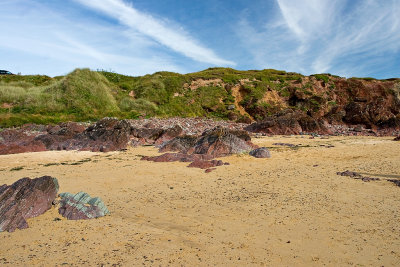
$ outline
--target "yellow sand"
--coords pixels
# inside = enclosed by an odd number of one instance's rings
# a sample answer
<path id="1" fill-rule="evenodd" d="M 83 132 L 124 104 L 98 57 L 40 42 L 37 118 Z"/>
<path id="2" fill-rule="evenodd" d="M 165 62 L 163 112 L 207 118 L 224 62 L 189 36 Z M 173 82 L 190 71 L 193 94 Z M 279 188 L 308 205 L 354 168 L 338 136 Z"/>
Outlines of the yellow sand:
<path id="1" fill-rule="evenodd" d="M 245 155 L 235 155 L 221 159 L 232 165 L 218 167 L 216 171 L 206 174 L 204 170 L 187 168 L 188 163 L 159 163 L 140 161 L 140 155 L 157 155 L 157 150 L 152 147 L 133 148 L 126 152 L 101 153 L 79 152 L 45 152 L 0 156 L 0 184 L 10 184 L 23 177 L 35 177 L 50 175 L 59 179 L 61 193 L 85 191 L 92 195 L 102 197 L 112 214 L 100 219 L 83 221 L 53 220 L 60 217 L 54 208 L 41 216 L 28 220 L 30 228 L 12 233 L 0 233 L 0 265 L 8 263 L 12 266 L 79 266 L 83 265 L 126 266 L 246 266 L 400 266 L 400 188 L 386 181 L 366 182 L 336 175 L 338 171 L 350 170 L 385 179 L 389 177 L 400 179 L 400 143 L 387 138 L 357 137 L 334 137 L 328 139 L 276 136 L 252 140 L 259 145 L 270 146 L 276 142 L 299 144 L 305 146 L 298 149 L 281 147 L 272 150 L 272 159 L 258 159 Z M 74 162 L 88 158 L 92 160 L 79 165 L 45 165 L 49 163 Z M 16 167 L 25 167 L 21 170 L 9 171 Z M 327 148 L 328 143 L 335 147 Z"/>

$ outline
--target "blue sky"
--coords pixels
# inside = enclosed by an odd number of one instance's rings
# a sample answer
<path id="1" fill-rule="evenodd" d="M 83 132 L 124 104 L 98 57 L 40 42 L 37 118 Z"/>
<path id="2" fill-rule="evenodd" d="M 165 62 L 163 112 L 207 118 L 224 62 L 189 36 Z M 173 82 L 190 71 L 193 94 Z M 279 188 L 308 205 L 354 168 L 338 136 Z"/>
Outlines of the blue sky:
<path id="1" fill-rule="evenodd" d="M 307 75 L 317 73 L 330 73 L 347 77 L 370 77 L 381 78 L 400 77 L 400 0 L 203 0 L 0 0 L 0 68 L 16 73 L 29 74 L 64 75 L 76 68 L 104 69 L 135 76 L 162 71 L 172 71 L 182 73 L 194 72 L 215 66 L 224 66 L 243 70 L 271 68 L 302 73 Z"/>

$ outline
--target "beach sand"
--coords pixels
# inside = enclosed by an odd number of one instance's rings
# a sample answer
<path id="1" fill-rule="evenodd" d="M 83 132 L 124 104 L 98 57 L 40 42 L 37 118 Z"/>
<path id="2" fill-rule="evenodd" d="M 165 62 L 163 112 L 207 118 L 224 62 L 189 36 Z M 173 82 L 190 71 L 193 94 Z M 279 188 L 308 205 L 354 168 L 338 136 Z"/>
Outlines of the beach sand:
<path id="1" fill-rule="evenodd" d="M 21 266 L 194 266 L 400 266 L 400 188 L 384 179 L 400 179 L 400 142 L 393 142 L 393 138 L 359 137 L 337 137 L 311 139 L 307 136 L 276 136 L 252 139 L 257 145 L 272 147 L 270 159 L 257 159 L 244 154 L 220 158 L 231 165 L 218 167 L 215 171 L 206 174 L 202 169 L 187 168 L 188 163 L 158 163 L 139 160 L 143 156 L 157 155 L 157 149 L 149 146 L 132 148 L 124 152 L 99 153 L 68 151 L 54 151 L 0 156 L 0 184 L 10 184 L 23 177 L 33 178 L 48 175 L 58 178 L 61 192 L 75 193 L 82 191 L 101 197 L 111 212 L 109 216 L 97 219 L 81 221 L 69 221 L 61 217 L 55 208 L 38 217 L 27 220 L 30 228 L 12 233 L 0 233 L 0 265 Z M 336 171 L 354 171 L 383 180 L 367 182 L 337 175 Z M 300 148 L 274 147 L 275 142 L 301 144 Z"/>

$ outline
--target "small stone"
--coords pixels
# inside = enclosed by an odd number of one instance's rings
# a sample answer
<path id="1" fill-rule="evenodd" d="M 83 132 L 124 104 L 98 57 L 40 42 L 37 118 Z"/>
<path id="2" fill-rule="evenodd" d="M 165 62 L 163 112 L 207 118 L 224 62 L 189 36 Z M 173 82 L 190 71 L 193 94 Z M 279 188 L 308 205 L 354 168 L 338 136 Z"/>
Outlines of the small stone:
<path id="1" fill-rule="evenodd" d="M 265 147 L 260 147 L 262 148 L 258 148 L 251 151 L 250 152 L 249 154 L 254 157 L 259 158 L 270 158 L 271 156 L 270 151 Z"/>

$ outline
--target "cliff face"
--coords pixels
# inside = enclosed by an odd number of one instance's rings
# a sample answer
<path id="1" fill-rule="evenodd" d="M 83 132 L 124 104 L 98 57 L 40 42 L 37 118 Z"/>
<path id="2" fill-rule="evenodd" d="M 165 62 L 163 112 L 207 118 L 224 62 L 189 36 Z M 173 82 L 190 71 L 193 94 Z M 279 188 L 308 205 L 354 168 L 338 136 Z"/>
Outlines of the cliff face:
<path id="1" fill-rule="evenodd" d="M 256 131 L 276 133 L 297 133 L 306 131 L 327 132 L 326 124 L 353 125 L 361 125 L 368 129 L 376 130 L 381 129 L 400 129 L 400 84 L 398 80 L 384 80 L 348 79 L 323 75 L 324 81 L 320 77 L 310 76 L 295 80 L 275 83 L 279 88 L 268 86 L 261 98 L 256 99 L 251 89 L 257 86 L 250 82 L 246 85 L 240 85 L 240 99 L 247 99 L 247 101 L 235 101 L 238 110 L 244 109 L 251 119 L 259 122 Z"/>
<path id="2" fill-rule="evenodd" d="M 386 80 L 381 80 L 353 78 L 349 79 L 328 75 L 300 76 L 292 76 L 288 75 L 283 78 L 266 79 L 262 77 L 252 77 L 240 79 L 235 83 L 227 83 L 223 79 L 195 80 L 185 84 L 183 88 L 190 91 L 201 90 L 205 87 L 212 87 L 216 90 L 226 91 L 228 95 L 225 99 L 221 99 L 220 103 L 226 103 L 226 113 L 229 119 L 251 122 L 258 122 L 248 129 L 257 132 L 288 134 L 297 134 L 301 132 L 329 132 L 328 125 L 359 125 L 371 130 L 390 129 L 400 129 L 400 83 L 398 79 Z M 219 109 L 216 105 L 215 110 Z M 193 103 L 197 100 L 193 99 Z"/>
<path id="3" fill-rule="evenodd" d="M 95 73 L 89 70 L 77 70 L 64 77 L 20 76 L 0 77 L 0 127 L 15 126 L 30 122 L 45 124 L 63 121 L 81 121 L 94 120 L 108 116 L 129 119 L 144 117 L 204 117 L 219 118 L 248 123 L 263 122 L 263 126 L 254 130 L 276 133 L 329 132 L 328 125 L 357 125 L 371 130 L 400 129 L 400 79 L 378 80 L 370 78 L 354 78 L 348 79 L 328 74 L 318 74 L 309 76 L 271 69 L 242 71 L 226 68 L 211 68 L 197 73 L 182 74 L 167 72 L 160 72 L 139 77 L 133 77 L 103 71 Z"/>

